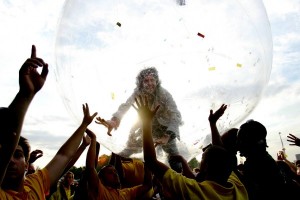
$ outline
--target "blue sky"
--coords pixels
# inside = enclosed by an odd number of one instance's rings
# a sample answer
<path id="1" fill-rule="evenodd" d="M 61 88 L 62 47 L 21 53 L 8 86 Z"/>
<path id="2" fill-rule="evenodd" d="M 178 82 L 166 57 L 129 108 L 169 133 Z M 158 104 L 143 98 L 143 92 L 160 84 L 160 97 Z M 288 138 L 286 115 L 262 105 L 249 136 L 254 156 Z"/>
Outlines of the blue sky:
<path id="1" fill-rule="evenodd" d="M 43 0 L 44 1 L 30 0 L 25 2 L 21 0 L 6 0 L 0 2 L 0 20 L 1 24 L 0 41 L 1 45 L 0 50 L 0 71 L 1 81 L 0 88 L 3 95 L 0 101 L 2 106 L 7 106 L 11 101 L 18 90 L 18 71 L 23 62 L 30 56 L 31 44 L 37 45 L 37 55 L 41 57 L 50 64 L 50 70 L 47 82 L 43 89 L 35 98 L 27 114 L 23 129 L 23 135 L 29 139 L 32 145 L 32 149 L 42 149 L 45 155 L 36 162 L 42 168 L 54 155 L 58 149 L 68 137 L 78 126 L 77 122 L 72 119 L 67 111 L 59 94 L 54 74 L 55 56 L 54 52 L 57 27 L 59 18 L 63 7 L 63 1 Z M 251 118 L 261 122 L 265 125 L 268 131 L 268 150 L 273 157 L 276 157 L 276 152 L 282 148 L 279 133 L 280 132 L 289 159 L 293 162 L 296 153 L 300 153 L 300 147 L 289 146 L 286 137 L 288 133 L 292 133 L 300 137 L 300 130 L 299 126 L 300 118 L 300 76 L 300 0 L 287 0 L 283 2 L 268 0 L 263 0 L 268 15 L 273 37 L 273 63 L 269 81 L 261 100 L 254 110 L 245 120 Z M 84 165 L 86 151 L 76 164 L 80 166 Z M 102 153 L 110 153 L 106 149 Z"/>

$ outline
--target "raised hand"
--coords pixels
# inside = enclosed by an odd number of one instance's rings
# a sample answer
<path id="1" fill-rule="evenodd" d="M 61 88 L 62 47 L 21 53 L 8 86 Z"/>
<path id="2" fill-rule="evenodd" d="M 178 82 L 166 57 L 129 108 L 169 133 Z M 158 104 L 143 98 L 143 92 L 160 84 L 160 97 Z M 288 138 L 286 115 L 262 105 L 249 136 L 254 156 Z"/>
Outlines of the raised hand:
<path id="1" fill-rule="evenodd" d="M 280 150 L 277 154 L 277 160 L 286 160 L 286 156 L 284 152 L 285 151 Z"/>
<path id="2" fill-rule="evenodd" d="M 94 132 L 87 128 L 85 132 L 87 133 L 88 137 L 90 137 L 91 141 L 92 140 L 96 139 L 96 136 Z"/>
<path id="3" fill-rule="evenodd" d="M 150 109 L 150 108 L 147 97 L 143 97 L 140 95 L 135 99 L 136 107 L 134 104 L 132 105 L 134 108 L 136 110 L 143 121 L 144 122 L 149 120 L 151 121 L 155 115 L 160 106 L 161 105 L 156 106 L 154 109 Z"/>
<path id="4" fill-rule="evenodd" d="M 48 64 L 43 61 L 43 59 L 36 57 L 36 48 L 33 44 L 32 46 L 31 55 L 30 59 L 29 57 L 22 66 L 19 71 L 19 78 L 20 92 L 21 92 L 27 95 L 33 95 L 37 93 L 43 86 L 46 80 L 48 73 Z M 37 70 L 38 67 L 42 67 L 42 70 L 40 75 L 38 71 Z"/>
<path id="5" fill-rule="evenodd" d="M 292 143 L 289 145 L 295 145 L 300 147 L 300 139 L 294 135 L 292 134 L 290 134 L 286 137 L 288 137 L 287 141 L 290 142 Z"/>
<path id="6" fill-rule="evenodd" d="M 43 156 L 43 151 L 38 149 L 33 151 L 30 153 L 29 161 L 27 162 L 32 163 L 33 163 L 39 158 Z"/>
<path id="7" fill-rule="evenodd" d="M 210 110 L 210 114 L 208 118 L 208 119 L 210 123 L 214 123 L 215 124 L 224 113 L 227 108 L 227 105 L 223 104 L 222 104 L 219 109 L 215 112 L 212 111 L 214 110 Z"/>
<path id="8" fill-rule="evenodd" d="M 112 122 L 114 121 L 109 120 L 107 121 L 104 119 L 100 117 L 97 117 L 95 122 L 98 124 L 102 125 L 108 128 L 107 134 L 110 136 L 112 136 L 111 133 L 112 129 L 115 128 L 116 130 L 116 124 Z"/>
<path id="9" fill-rule="evenodd" d="M 87 126 L 91 123 L 97 114 L 97 112 L 96 112 L 92 115 L 90 115 L 89 108 L 88 104 L 86 103 L 82 105 L 83 109 L 84 117 L 82 123 L 86 125 Z"/>
<path id="10" fill-rule="evenodd" d="M 91 141 L 91 139 L 88 135 L 84 135 L 86 136 L 83 136 L 82 141 L 82 145 L 84 145 L 84 147 L 88 147 L 86 146 L 90 145 Z"/>

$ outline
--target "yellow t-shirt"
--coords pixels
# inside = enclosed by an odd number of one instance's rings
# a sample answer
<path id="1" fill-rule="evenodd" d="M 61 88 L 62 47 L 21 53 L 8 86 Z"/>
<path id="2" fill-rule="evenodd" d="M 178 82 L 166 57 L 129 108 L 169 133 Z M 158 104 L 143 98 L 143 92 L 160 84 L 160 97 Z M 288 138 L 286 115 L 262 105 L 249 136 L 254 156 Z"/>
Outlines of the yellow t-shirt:
<path id="1" fill-rule="evenodd" d="M 122 166 L 124 174 L 124 178 L 125 180 L 122 186 L 124 188 L 128 188 L 136 186 L 143 184 L 144 180 L 144 164 L 141 160 L 137 159 L 133 159 L 130 161 L 122 161 Z M 151 199 L 154 193 L 153 189 L 152 188 L 147 192 L 145 193 L 143 197 L 140 198 L 142 199 Z"/>
<path id="2" fill-rule="evenodd" d="M 231 187 L 225 187 L 216 183 L 212 181 L 204 181 L 200 183 L 193 179 L 186 178 L 186 177 L 170 169 L 164 174 L 163 181 L 163 189 L 166 190 L 167 194 L 172 195 L 173 199 L 204 199 L 211 200 L 209 199 L 220 200 L 248 200 L 248 195 L 246 189 L 233 171 L 228 180 L 232 185 Z"/>
<path id="3" fill-rule="evenodd" d="M 45 194 L 46 196 L 49 192 L 50 188 L 50 182 L 48 172 L 46 168 L 45 168 L 41 170 L 37 170 L 34 174 L 27 175 L 25 178 L 24 185 L 24 192 L 20 193 L 12 190 L 6 190 L 0 189 L 0 199 L 3 200 L 41 200 L 45 199 Z"/>
<path id="4" fill-rule="evenodd" d="M 136 199 L 136 195 L 137 187 L 140 187 L 138 186 L 130 188 L 119 189 L 115 189 L 107 187 L 106 187 L 99 181 L 100 182 L 99 187 L 99 195 L 98 199 L 101 200 L 134 200 Z"/>
<path id="5" fill-rule="evenodd" d="M 144 163 L 140 160 L 136 159 L 132 159 L 132 161 L 122 161 L 122 166 L 124 174 L 124 178 L 126 183 L 124 186 L 125 187 L 131 187 L 142 184 L 144 180 Z"/>
<path id="6" fill-rule="evenodd" d="M 50 200 L 57 200 L 62 199 L 62 195 L 60 189 L 60 187 L 57 187 L 57 190 L 51 195 Z M 62 186 L 66 194 L 66 196 L 68 200 L 72 200 L 74 198 L 74 194 L 71 195 L 71 189 L 66 188 L 63 186 Z"/>
<path id="7" fill-rule="evenodd" d="M 71 189 L 66 188 L 64 187 L 65 192 L 68 199 L 71 199 L 72 195 L 71 197 Z"/>

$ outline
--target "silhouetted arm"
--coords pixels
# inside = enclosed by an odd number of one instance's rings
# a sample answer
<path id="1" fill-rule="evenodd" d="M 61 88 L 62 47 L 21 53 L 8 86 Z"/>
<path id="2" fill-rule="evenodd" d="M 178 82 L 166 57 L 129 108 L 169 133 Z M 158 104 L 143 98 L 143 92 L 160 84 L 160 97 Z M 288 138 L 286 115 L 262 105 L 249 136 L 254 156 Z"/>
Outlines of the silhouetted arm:
<path id="1" fill-rule="evenodd" d="M 216 124 L 219 119 L 224 113 L 228 105 L 222 104 L 220 108 L 215 112 L 212 111 L 214 110 L 210 110 L 210 114 L 208 118 L 210 124 L 212 140 L 212 144 L 214 145 L 223 146 L 223 143 L 219 132 Z"/>
<path id="2" fill-rule="evenodd" d="M 43 61 L 43 59 L 36 57 L 36 47 L 32 44 L 31 57 L 27 59 L 21 67 L 19 71 L 19 90 L 15 97 L 7 109 L 0 114 L 5 114 L 5 120 L 1 120 L 2 126 L 0 136 L 0 160 L 1 158 L 0 167 L 0 184 L 1 186 L 8 165 L 17 145 L 19 139 L 23 124 L 24 118 L 29 106 L 35 95 L 43 86 L 46 80 L 48 73 L 48 64 Z M 37 71 L 38 66 L 43 68 L 41 74 Z M 4 117 L 1 115 L 1 119 Z"/>
<path id="3" fill-rule="evenodd" d="M 64 174 L 70 170 L 70 168 L 74 166 L 74 165 L 82 154 L 86 148 L 90 143 L 90 139 L 88 135 L 84 136 L 83 135 L 82 142 L 74 155 L 62 174 Z"/>
<path id="4" fill-rule="evenodd" d="M 151 189 L 152 185 L 152 174 L 151 172 L 145 164 L 144 167 L 144 179 L 143 183 L 137 190 L 137 197 L 135 198 L 139 199 L 145 195 L 147 191 L 148 192 Z"/>
<path id="5" fill-rule="evenodd" d="M 143 126 L 142 124 L 143 134 L 143 147 L 144 157 L 145 163 L 154 174 L 159 180 L 162 180 L 163 176 L 165 173 L 169 168 L 169 167 L 157 160 L 156 155 L 155 149 L 152 137 L 152 120 L 155 114 L 159 108 L 159 106 L 158 106 L 153 110 L 151 110 L 147 99 L 145 99 L 140 96 L 139 97 L 135 99 L 136 105 L 137 106 L 132 106 L 136 109 L 142 120 Z"/>
<path id="6" fill-rule="evenodd" d="M 177 161 L 182 163 L 182 174 L 188 178 L 195 179 L 195 176 L 188 164 L 188 162 L 180 155 L 174 155 L 170 156 L 173 157 L 171 158 L 175 160 L 173 161 Z"/>
<path id="7" fill-rule="evenodd" d="M 95 166 L 95 157 L 97 156 L 96 151 L 96 145 L 97 141 L 96 140 L 96 136 L 92 131 L 88 130 L 87 133 L 91 139 L 91 143 L 89 147 L 86 159 L 86 177 L 88 185 L 89 192 L 91 192 L 90 196 L 91 195 L 93 197 L 98 197 L 100 180 L 99 180 L 97 172 Z"/>
<path id="8" fill-rule="evenodd" d="M 54 157 L 47 165 L 46 168 L 48 171 L 51 185 L 56 183 L 61 176 L 63 172 L 67 165 L 73 157 L 77 150 L 82 138 L 85 131 L 86 131 L 87 127 L 93 120 L 97 113 L 90 115 L 88 104 L 83 104 L 83 109 L 84 117 L 82 122 L 75 132 L 74 132 L 68 140 L 63 144 Z"/>

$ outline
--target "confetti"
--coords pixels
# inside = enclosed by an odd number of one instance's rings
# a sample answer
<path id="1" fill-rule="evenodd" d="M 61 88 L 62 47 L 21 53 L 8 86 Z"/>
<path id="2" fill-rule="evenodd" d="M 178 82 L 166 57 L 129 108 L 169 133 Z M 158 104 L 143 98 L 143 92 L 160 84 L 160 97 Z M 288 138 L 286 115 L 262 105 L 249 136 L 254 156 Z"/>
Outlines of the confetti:
<path id="1" fill-rule="evenodd" d="M 209 67 L 208 69 L 209 71 L 213 71 L 216 70 L 216 67 Z"/>
<path id="2" fill-rule="evenodd" d="M 238 63 L 237 64 L 236 66 L 240 68 L 242 67 L 242 64 Z"/>
<path id="3" fill-rule="evenodd" d="M 198 32 L 197 35 L 203 38 L 206 37 L 204 35 Z"/>

